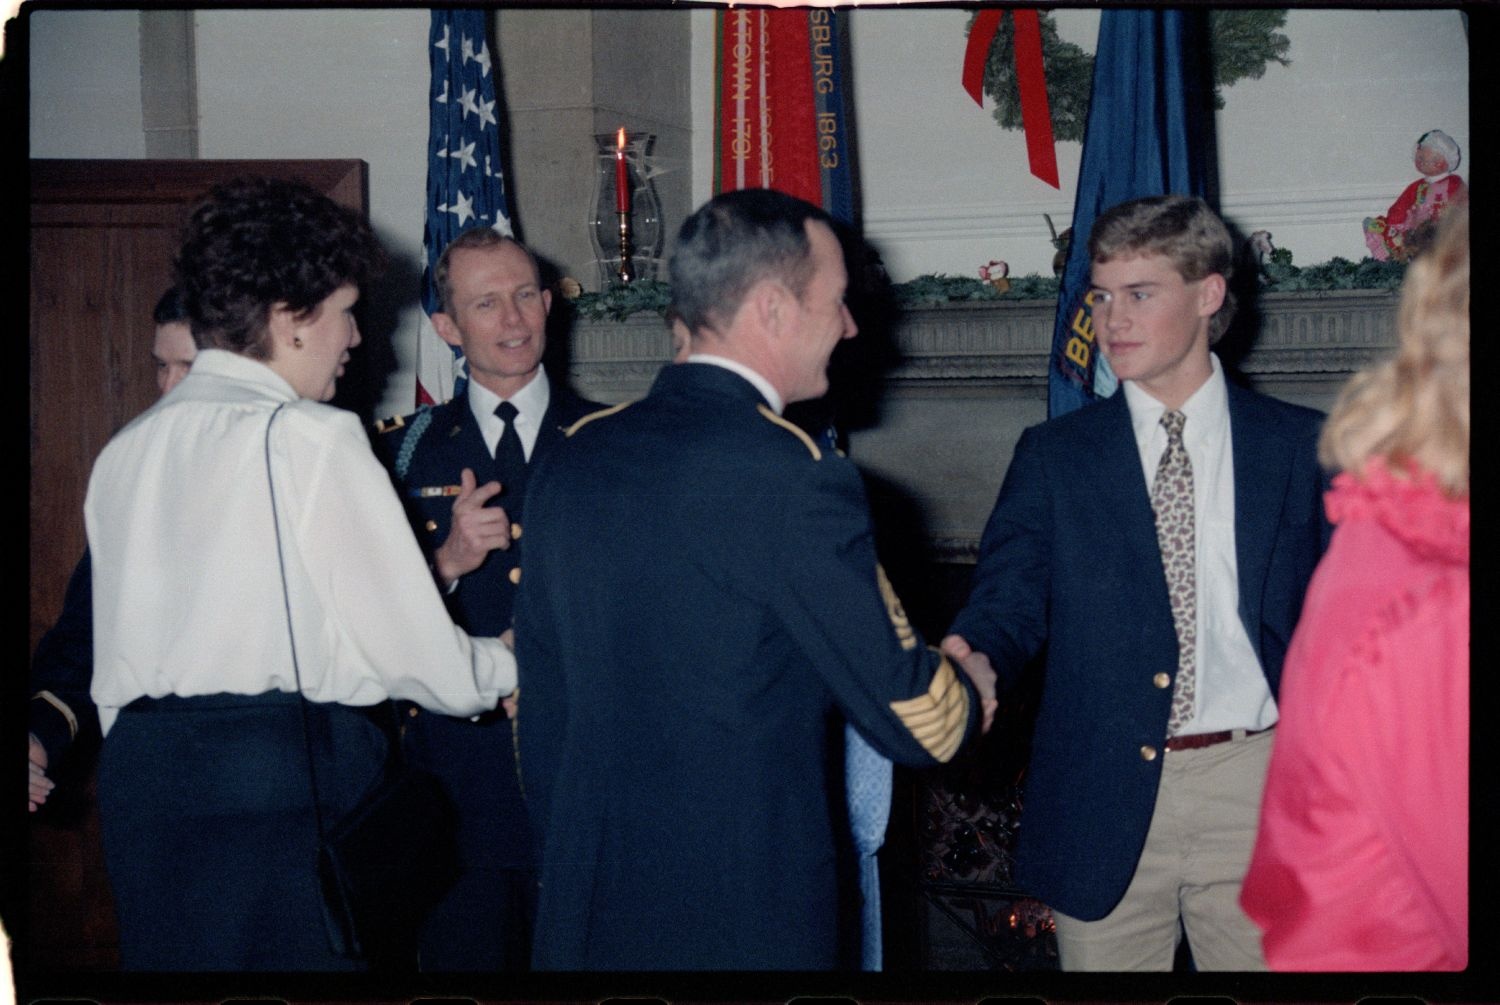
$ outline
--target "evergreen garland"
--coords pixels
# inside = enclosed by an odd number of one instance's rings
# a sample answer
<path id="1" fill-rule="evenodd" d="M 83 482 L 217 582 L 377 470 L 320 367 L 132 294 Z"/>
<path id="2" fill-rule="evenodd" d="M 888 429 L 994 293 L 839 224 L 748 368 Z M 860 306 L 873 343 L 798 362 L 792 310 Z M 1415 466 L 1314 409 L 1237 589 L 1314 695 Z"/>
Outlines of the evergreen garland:
<path id="1" fill-rule="evenodd" d="M 1008 300 L 1035 300 L 1056 299 L 1059 289 L 1057 277 L 1033 275 L 1010 278 L 1010 289 L 1002 295 L 989 281 L 943 274 L 925 274 L 910 281 L 892 286 L 892 292 L 897 305 L 906 308 L 927 306 L 952 302 Z"/>
<path id="2" fill-rule="evenodd" d="M 582 292 L 568 298 L 579 318 L 591 320 L 622 320 L 636 313 L 650 311 L 664 317 L 671 300 L 669 283 L 653 280 L 638 280 L 628 285 L 614 285 L 598 293 Z"/>
<path id="3" fill-rule="evenodd" d="M 1394 290 L 1400 289 L 1406 271 L 1406 263 L 1391 260 L 1382 262 L 1368 257 L 1355 263 L 1340 257 L 1335 257 L 1324 263 L 1303 268 L 1291 264 L 1291 254 L 1281 255 L 1281 248 L 1263 268 L 1264 281 L 1261 288 L 1268 291 Z"/>
<path id="4" fill-rule="evenodd" d="M 1270 61 L 1289 66 L 1289 38 L 1277 30 L 1285 26 L 1286 11 L 1275 9 L 1222 9 L 1208 11 L 1211 37 L 1215 108 L 1224 108 L 1221 89 L 1245 78 L 1260 79 Z M 1076 45 L 1059 38 L 1051 13 L 1041 12 L 1039 20 L 1048 97 L 1056 140 L 1083 141 L 1091 92 L 1094 57 Z M 1002 128 L 1015 130 L 1023 127 L 1014 56 L 1014 18 L 1003 17 L 986 60 L 982 90 L 996 102 L 992 115 Z"/>
<path id="5" fill-rule="evenodd" d="M 1399 290 L 1407 265 L 1393 260 L 1381 262 L 1368 257 L 1357 262 L 1338 257 L 1318 265 L 1299 267 L 1291 264 L 1291 253 L 1280 248 L 1262 269 L 1261 291 L 1266 292 L 1358 290 Z M 1029 275 L 1010 278 L 1010 289 L 1002 294 L 987 280 L 944 274 L 927 274 L 890 287 L 897 306 L 908 309 L 957 302 L 1055 300 L 1059 293 L 1059 281 L 1055 276 Z M 637 312 L 650 311 L 663 317 L 670 303 L 670 285 L 657 281 L 639 281 L 628 286 L 615 286 L 601 293 L 582 293 L 570 300 L 579 318 L 590 320 L 622 320 Z"/>

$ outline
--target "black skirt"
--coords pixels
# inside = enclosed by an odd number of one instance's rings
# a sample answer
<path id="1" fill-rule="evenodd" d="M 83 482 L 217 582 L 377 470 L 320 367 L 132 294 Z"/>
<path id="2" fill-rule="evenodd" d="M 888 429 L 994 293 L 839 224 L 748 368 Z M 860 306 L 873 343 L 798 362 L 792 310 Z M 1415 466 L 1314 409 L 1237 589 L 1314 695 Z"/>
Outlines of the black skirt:
<path id="1" fill-rule="evenodd" d="M 122 710 L 101 748 L 98 787 L 105 858 L 119 922 L 121 967 L 133 971 L 349 971 L 363 966 L 333 954 L 328 943 L 316 870 L 318 839 L 299 695 L 276 691 L 254 696 L 218 695 L 140 700 Z M 381 780 L 387 760 L 388 739 L 364 710 L 343 705 L 306 703 L 326 827 L 340 817 Z"/>

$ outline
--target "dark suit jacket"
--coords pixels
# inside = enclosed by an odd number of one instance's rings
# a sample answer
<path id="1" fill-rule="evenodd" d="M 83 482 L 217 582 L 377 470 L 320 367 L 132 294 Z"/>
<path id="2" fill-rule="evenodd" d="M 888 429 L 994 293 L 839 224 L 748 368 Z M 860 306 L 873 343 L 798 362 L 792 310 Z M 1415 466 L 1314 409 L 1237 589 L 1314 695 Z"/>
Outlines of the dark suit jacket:
<path id="1" fill-rule="evenodd" d="M 92 598 L 90 553 L 87 548 L 70 578 L 58 620 L 39 641 L 32 660 L 30 682 L 29 729 L 47 751 L 49 773 L 55 773 L 64 754 L 78 737 L 97 739 L 99 732 L 97 710 L 90 695 L 92 676 Z M 44 691 L 57 702 L 67 706 L 76 723 L 70 724 L 67 716 L 52 702 L 38 696 Z"/>
<path id="2" fill-rule="evenodd" d="M 502 710 L 483 717 L 478 724 L 429 712 L 402 702 L 403 748 L 411 760 L 442 778 L 460 814 L 459 845 L 466 864 L 487 868 L 525 868 L 531 865 L 531 839 L 517 779 L 511 730 Z M 382 424 L 375 443 L 404 501 L 416 535 L 430 561 L 450 530 L 453 496 L 420 496 L 422 487 L 458 485 L 463 468 L 472 468 L 480 485 L 498 476 L 465 395 L 442 405 L 428 407 L 402 419 Z M 497 636 L 511 626 L 515 587 L 511 577 L 519 567 L 524 546 L 525 482 L 507 485 L 489 504 L 501 506 L 521 532 L 508 550 L 493 550 L 479 568 L 464 576 L 446 600 L 456 624 L 477 636 Z M 528 461 L 528 471 L 563 441 L 565 428 L 602 405 L 582 399 L 554 381 L 538 438 Z"/>
<path id="3" fill-rule="evenodd" d="M 1002 690 L 1015 683 L 1027 663 L 1045 651 L 1045 672 L 1018 836 L 1016 880 L 1031 893 L 1064 913 L 1089 921 L 1104 917 L 1122 897 L 1135 868 L 1153 812 L 1172 691 L 1152 683 L 1157 672 L 1176 676 L 1177 645 L 1149 496 L 1123 392 L 1024 432 L 984 533 L 970 599 L 951 629 L 992 658 Z M 1324 480 L 1315 455 L 1321 414 L 1228 385 L 1233 458 L 1240 616 L 1274 695 L 1307 583 L 1328 538 L 1321 502 Z"/>
<path id="4" fill-rule="evenodd" d="M 526 796 L 545 839 L 533 965 L 543 969 L 829 969 L 837 964 L 835 825 L 844 793 L 841 777 L 829 777 L 832 745 L 841 750 L 846 716 L 883 753 L 905 763 L 931 764 L 977 727 L 979 705 L 965 676 L 920 642 L 888 587 L 881 587 L 863 486 L 854 466 L 774 415 L 749 382 L 717 366 L 690 363 L 665 367 L 646 399 L 585 421 L 532 475 L 524 573 L 516 624 L 521 696 L 517 723 Z"/>

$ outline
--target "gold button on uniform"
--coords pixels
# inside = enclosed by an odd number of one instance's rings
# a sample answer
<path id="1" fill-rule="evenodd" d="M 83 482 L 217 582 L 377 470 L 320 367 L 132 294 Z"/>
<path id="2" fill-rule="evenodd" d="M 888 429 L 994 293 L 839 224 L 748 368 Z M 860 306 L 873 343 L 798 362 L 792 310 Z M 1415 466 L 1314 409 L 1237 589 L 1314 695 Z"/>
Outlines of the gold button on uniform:
<path id="1" fill-rule="evenodd" d="M 425 529 L 429 532 L 435 532 L 438 526 L 435 520 L 429 519 L 425 525 Z"/>
<path id="2" fill-rule="evenodd" d="M 509 579 L 512 584 L 520 584 L 522 570 L 519 566 L 511 570 L 509 574 Z"/>
<path id="3" fill-rule="evenodd" d="M 1169 674 L 1165 672 L 1158 672 L 1153 678 L 1154 685 L 1159 689 L 1164 689 L 1170 686 L 1171 682 L 1171 678 Z"/>
<path id="4" fill-rule="evenodd" d="M 408 712 L 409 717 L 415 718 L 415 717 L 419 716 L 420 712 L 419 708 L 415 707 L 411 707 Z"/>
<path id="5" fill-rule="evenodd" d="M 1155 760 L 1158 755 L 1158 751 L 1155 747 L 1148 745 L 1143 745 L 1140 749 L 1140 755 L 1143 760 L 1149 762 Z"/>
<path id="6" fill-rule="evenodd" d="M 513 522 L 510 526 L 510 532 L 512 540 L 519 539 L 522 535 L 522 526 L 518 523 Z"/>

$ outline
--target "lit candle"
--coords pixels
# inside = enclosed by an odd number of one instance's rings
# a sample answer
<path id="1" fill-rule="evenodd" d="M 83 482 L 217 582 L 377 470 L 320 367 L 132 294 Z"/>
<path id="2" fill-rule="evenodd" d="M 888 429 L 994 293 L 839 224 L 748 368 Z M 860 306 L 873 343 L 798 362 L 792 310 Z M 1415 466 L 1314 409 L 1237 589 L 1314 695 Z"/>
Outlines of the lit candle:
<path id="1" fill-rule="evenodd" d="M 625 131 L 623 127 L 618 130 L 615 166 L 615 181 L 616 209 L 618 213 L 628 213 L 630 206 L 625 155 Z"/>

